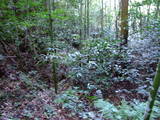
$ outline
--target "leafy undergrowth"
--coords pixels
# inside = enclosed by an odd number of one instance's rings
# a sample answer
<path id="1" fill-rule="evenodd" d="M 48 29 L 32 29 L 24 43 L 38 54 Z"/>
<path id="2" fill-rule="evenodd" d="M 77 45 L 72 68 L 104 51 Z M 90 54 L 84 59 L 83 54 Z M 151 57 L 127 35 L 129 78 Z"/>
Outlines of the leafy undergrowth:
<path id="1" fill-rule="evenodd" d="M 16 74 L 18 78 L 17 80 L 8 78 L 6 80 L 5 78 L 1 79 L 1 85 L 0 83 L 1 88 L 0 99 L 0 119 L 3 120 L 33 120 L 31 119 L 40 120 L 48 119 L 51 120 L 72 120 L 91 119 L 95 119 L 97 116 L 97 120 L 103 120 L 102 114 L 93 108 L 93 102 L 96 98 L 95 96 L 91 96 L 89 95 L 89 91 L 85 91 L 79 90 L 76 88 L 70 89 L 72 88 L 68 86 L 68 81 L 64 80 L 59 83 L 59 85 L 63 85 L 63 89 L 61 90 L 60 88 L 58 96 L 55 94 L 54 90 L 50 89 L 48 89 L 47 85 L 43 82 L 37 80 L 39 75 L 37 74 L 32 74 L 27 75 L 21 72 L 20 72 Z"/>
<path id="2" fill-rule="evenodd" d="M 1 83 L 0 104 L 0 119 L 3 120 L 23 120 L 21 119 L 28 120 L 33 119 L 38 120 L 42 120 L 46 119 L 53 120 L 73 120 L 78 118 L 74 117 L 67 116 L 67 112 L 63 109 L 59 108 L 59 106 L 58 105 L 54 103 L 55 96 L 54 90 L 50 89 L 49 90 L 47 86 L 44 82 L 40 81 L 39 80 L 38 82 L 36 77 L 39 75 L 30 76 L 23 73 L 19 73 L 19 79 L 17 80 L 5 79 L 1 79 Z"/>
<path id="3" fill-rule="evenodd" d="M 119 105 L 120 104 L 122 100 L 130 101 L 134 101 L 132 100 L 136 99 L 142 102 L 146 101 L 148 97 L 148 95 L 143 94 L 145 93 L 140 93 L 138 89 L 138 84 L 133 83 L 129 81 L 119 81 L 121 82 L 116 82 L 111 85 L 112 86 L 107 89 L 103 91 L 104 95 L 104 98 L 109 99 L 113 103 L 117 105 Z"/>
<path id="4" fill-rule="evenodd" d="M 31 59 L 25 64 L 25 68 L 31 68 L 27 72 L 21 72 L 16 65 L 18 65 L 8 61 L 1 63 L 0 70 L 0 120 L 47 120 L 142 120 L 146 106 L 148 97 L 148 92 L 150 89 L 158 60 L 159 54 L 159 48 L 154 44 L 148 44 L 149 46 L 142 45 L 143 47 L 136 48 L 131 46 L 121 51 L 117 48 L 116 44 L 111 45 L 101 39 L 97 39 L 84 46 L 80 52 L 74 49 L 67 50 L 61 43 L 61 48 L 57 48 L 57 53 L 55 54 L 53 49 L 49 49 L 48 55 L 41 55 L 36 67 L 35 66 Z M 53 89 L 53 83 L 51 80 L 51 65 L 47 63 L 50 57 L 58 59 L 60 61 L 58 69 L 59 88 L 57 96 Z M 152 117 L 154 120 L 158 120 L 160 112 L 159 106 L 160 104 L 157 100 L 157 104 L 154 109 L 154 113 Z M 28 63 L 33 63 L 32 66 Z M 27 62 L 25 60 L 20 62 Z"/>
<path id="5" fill-rule="evenodd" d="M 104 99 L 100 99 L 96 101 L 95 104 L 96 107 L 99 108 L 105 118 L 108 118 L 112 120 L 143 120 L 144 115 L 147 103 L 143 102 L 140 102 L 135 100 L 134 102 L 129 102 L 131 103 L 124 101 L 123 100 L 119 106 L 115 106 L 109 102 L 107 101 L 102 100 Z M 157 101 L 157 103 L 153 110 L 153 113 L 151 118 L 154 119 L 159 119 L 160 117 L 160 107 L 159 109 L 160 102 Z"/>

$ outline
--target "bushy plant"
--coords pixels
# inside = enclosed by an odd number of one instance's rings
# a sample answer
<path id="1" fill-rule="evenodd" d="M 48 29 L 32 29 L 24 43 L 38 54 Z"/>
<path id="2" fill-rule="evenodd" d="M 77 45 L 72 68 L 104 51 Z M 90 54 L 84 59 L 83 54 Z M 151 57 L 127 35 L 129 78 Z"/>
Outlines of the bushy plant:
<path id="1" fill-rule="evenodd" d="M 77 95 L 79 94 L 77 93 L 86 93 L 83 91 L 81 91 L 76 88 L 74 89 L 70 89 L 59 95 L 58 95 L 54 101 L 56 103 L 62 106 L 62 108 L 63 108 L 73 111 L 75 114 L 77 111 L 81 111 L 85 106 L 86 105 L 82 103 L 84 102 L 79 99 L 81 97 Z"/>
<path id="2" fill-rule="evenodd" d="M 108 85 L 109 81 L 115 82 L 115 80 L 122 80 L 126 78 L 127 76 L 126 72 L 127 66 L 126 62 L 127 62 L 126 54 L 120 51 L 117 45 L 118 43 L 118 41 L 111 43 L 113 42 L 108 42 L 106 37 L 106 39 L 91 39 L 87 41 L 84 41 L 87 43 L 83 46 L 85 47 L 79 52 L 74 53 L 70 55 L 73 61 L 71 75 L 75 80 L 75 84 L 80 83 L 87 85 L 88 83 L 98 85 L 98 84 L 105 85 L 105 86 Z"/>

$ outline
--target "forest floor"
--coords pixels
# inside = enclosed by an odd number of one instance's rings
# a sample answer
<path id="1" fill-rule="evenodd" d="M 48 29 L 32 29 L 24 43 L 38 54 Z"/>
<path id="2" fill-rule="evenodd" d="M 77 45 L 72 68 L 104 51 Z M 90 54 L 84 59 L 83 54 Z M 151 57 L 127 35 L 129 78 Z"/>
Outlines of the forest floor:
<path id="1" fill-rule="evenodd" d="M 154 41 L 154 40 L 148 37 L 144 37 L 144 39 L 143 40 L 143 36 L 138 35 L 134 36 L 130 36 L 130 40 L 128 49 L 129 53 L 129 58 L 131 59 L 131 63 L 134 69 L 136 69 L 135 73 L 138 73 L 138 79 L 145 84 L 144 80 L 147 83 L 153 81 L 153 77 L 154 77 L 156 71 L 156 67 L 159 59 L 160 54 L 160 50 L 159 43 L 158 41 Z"/>
<path id="2" fill-rule="evenodd" d="M 2 65 L 6 65 L 5 63 L 1 65 L 1 69 L 7 71 L 7 76 L 1 77 L 0 88 L 0 120 L 85 120 L 82 116 L 81 118 L 79 111 L 74 111 L 76 112 L 71 114 L 72 111 L 63 108 L 62 104 L 56 104 L 55 99 L 59 96 L 63 96 L 66 90 L 70 90 L 70 86 L 67 78 L 62 80 L 60 84 L 63 85 L 63 90 L 59 90 L 58 96 L 55 94 L 53 89 L 47 89 L 47 83 L 40 79 L 39 74 L 34 71 L 30 72 L 26 74 L 19 71 L 14 70 L 14 66 L 11 62 L 7 62 L 7 67 Z M 116 83 L 111 86 L 107 92 L 110 100 L 114 102 L 120 102 L 120 98 L 126 98 L 126 100 L 137 99 L 144 101 L 147 100 L 148 94 L 147 90 L 145 96 L 144 92 L 148 89 L 150 85 L 150 81 L 152 81 L 155 74 L 156 67 L 158 60 L 158 56 L 160 56 L 160 47 L 148 39 L 142 39 L 134 37 L 131 37 L 127 50 L 128 49 L 129 62 L 132 67 L 127 71 L 132 71 L 133 75 L 131 76 L 136 80 L 134 84 L 127 81 Z M 75 93 L 81 98 L 77 101 L 74 101 L 77 105 L 81 103 L 86 104 L 82 111 L 87 112 L 87 114 L 91 120 L 106 120 L 102 116 L 98 111 L 98 110 L 88 105 L 92 102 L 88 101 L 82 94 L 84 93 Z M 140 89 L 135 93 L 128 93 L 124 90 L 131 90 L 134 89 Z M 120 92 L 113 92 L 118 91 Z"/>
<path id="3" fill-rule="evenodd" d="M 127 63 L 129 67 L 127 69 L 130 78 L 127 80 L 122 81 L 113 83 L 105 92 L 105 93 L 107 97 L 105 97 L 114 103 L 119 104 L 124 99 L 128 101 L 132 101 L 135 99 L 142 101 L 147 101 L 149 94 L 150 87 L 153 81 L 154 76 L 156 72 L 156 68 L 159 58 L 160 54 L 160 50 L 159 43 L 155 41 L 153 42 L 154 41 L 150 38 L 141 37 L 139 34 L 134 35 L 129 37 L 128 47 L 124 49 L 127 50 L 127 60 L 126 65 Z"/>

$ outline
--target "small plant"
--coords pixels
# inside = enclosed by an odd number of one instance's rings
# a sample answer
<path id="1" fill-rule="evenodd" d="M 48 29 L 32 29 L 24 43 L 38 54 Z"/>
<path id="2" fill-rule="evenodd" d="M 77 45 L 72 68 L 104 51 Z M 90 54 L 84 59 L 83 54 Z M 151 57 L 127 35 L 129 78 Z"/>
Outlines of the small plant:
<path id="1" fill-rule="evenodd" d="M 44 114 L 49 118 L 53 117 L 56 113 L 54 108 L 51 106 L 47 104 L 44 106 Z"/>
<path id="2" fill-rule="evenodd" d="M 72 89 L 68 90 L 62 94 L 58 95 L 54 102 L 62 105 L 62 107 L 76 112 L 77 111 L 81 110 L 84 106 L 83 102 L 78 98 L 81 96 L 78 96 L 78 93 L 82 93 L 82 94 L 85 92 L 77 90 L 77 87 L 76 89 Z"/>

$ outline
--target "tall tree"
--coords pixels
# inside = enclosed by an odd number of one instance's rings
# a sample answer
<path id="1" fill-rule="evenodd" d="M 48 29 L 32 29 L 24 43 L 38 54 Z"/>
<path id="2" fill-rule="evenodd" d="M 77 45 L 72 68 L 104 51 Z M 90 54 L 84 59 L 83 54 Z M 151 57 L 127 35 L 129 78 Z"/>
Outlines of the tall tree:
<path id="1" fill-rule="evenodd" d="M 101 0 L 101 8 L 102 6 L 101 11 L 101 37 L 105 36 L 104 35 L 104 10 L 103 12 L 104 8 L 104 2 L 105 1 Z"/>
<path id="2" fill-rule="evenodd" d="M 149 7 L 147 8 L 147 26 L 149 26 L 149 21 L 150 21 L 151 2 L 148 3 L 147 7 Z M 148 27 L 147 27 L 148 28 Z"/>
<path id="3" fill-rule="evenodd" d="M 48 7 L 49 21 L 50 35 L 50 39 L 52 44 L 54 39 L 53 28 L 53 23 L 52 12 L 54 8 L 54 0 L 49 0 L 48 3 Z M 58 92 L 58 83 L 57 74 L 57 70 L 56 69 L 58 64 L 56 60 L 57 59 L 53 59 L 51 60 L 52 68 L 52 79 L 54 83 L 54 87 L 56 95 Z M 57 47 L 55 45 L 54 43 L 54 47 Z M 54 51 L 56 54 L 56 49 Z"/>
<path id="4" fill-rule="evenodd" d="M 83 9 L 83 0 L 80 0 L 80 40 L 84 39 L 83 38 L 83 15 L 82 17 Z"/>
<path id="5" fill-rule="evenodd" d="M 121 39 L 123 39 L 124 40 L 123 45 L 127 44 L 128 42 L 128 10 L 129 0 L 121 0 L 120 5 L 121 12 L 120 10 L 121 23 L 120 28 L 121 26 L 120 35 Z"/>
<path id="6" fill-rule="evenodd" d="M 48 0 L 48 9 L 49 21 L 50 35 L 50 39 L 52 44 L 53 42 L 53 36 L 54 38 L 53 33 L 53 18 L 52 18 L 53 4 L 54 0 Z"/>
<path id="7" fill-rule="evenodd" d="M 157 1 L 156 5 L 157 3 L 156 11 L 156 17 L 160 16 L 160 7 L 159 9 L 160 4 L 160 0 L 157 0 Z"/>
<path id="8" fill-rule="evenodd" d="M 118 8 L 116 2 L 117 4 L 117 0 L 114 0 L 114 4 L 115 16 L 115 39 L 118 39 L 118 21 L 117 8 Z"/>
<path id="9" fill-rule="evenodd" d="M 85 0 L 84 7 L 84 39 L 86 39 L 87 35 L 87 0 Z"/>
<path id="10" fill-rule="evenodd" d="M 89 16 L 90 10 L 90 0 L 85 0 L 84 11 L 84 39 L 88 38 L 89 37 L 90 23 L 90 14 Z"/>
<path id="11" fill-rule="evenodd" d="M 142 11 L 141 6 L 138 6 L 138 10 L 140 11 L 138 11 L 140 15 L 139 16 L 139 29 L 141 34 L 142 32 L 143 27 L 141 26 L 143 26 L 142 21 L 143 23 L 142 18 Z M 147 19 L 148 21 L 148 18 Z"/>
<path id="12" fill-rule="evenodd" d="M 87 37 L 89 37 L 89 33 L 90 25 L 89 20 L 90 22 L 90 16 L 89 18 L 90 14 L 89 15 L 90 11 L 90 2 L 91 1 L 87 0 L 87 32 L 86 30 L 87 34 Z"/>

